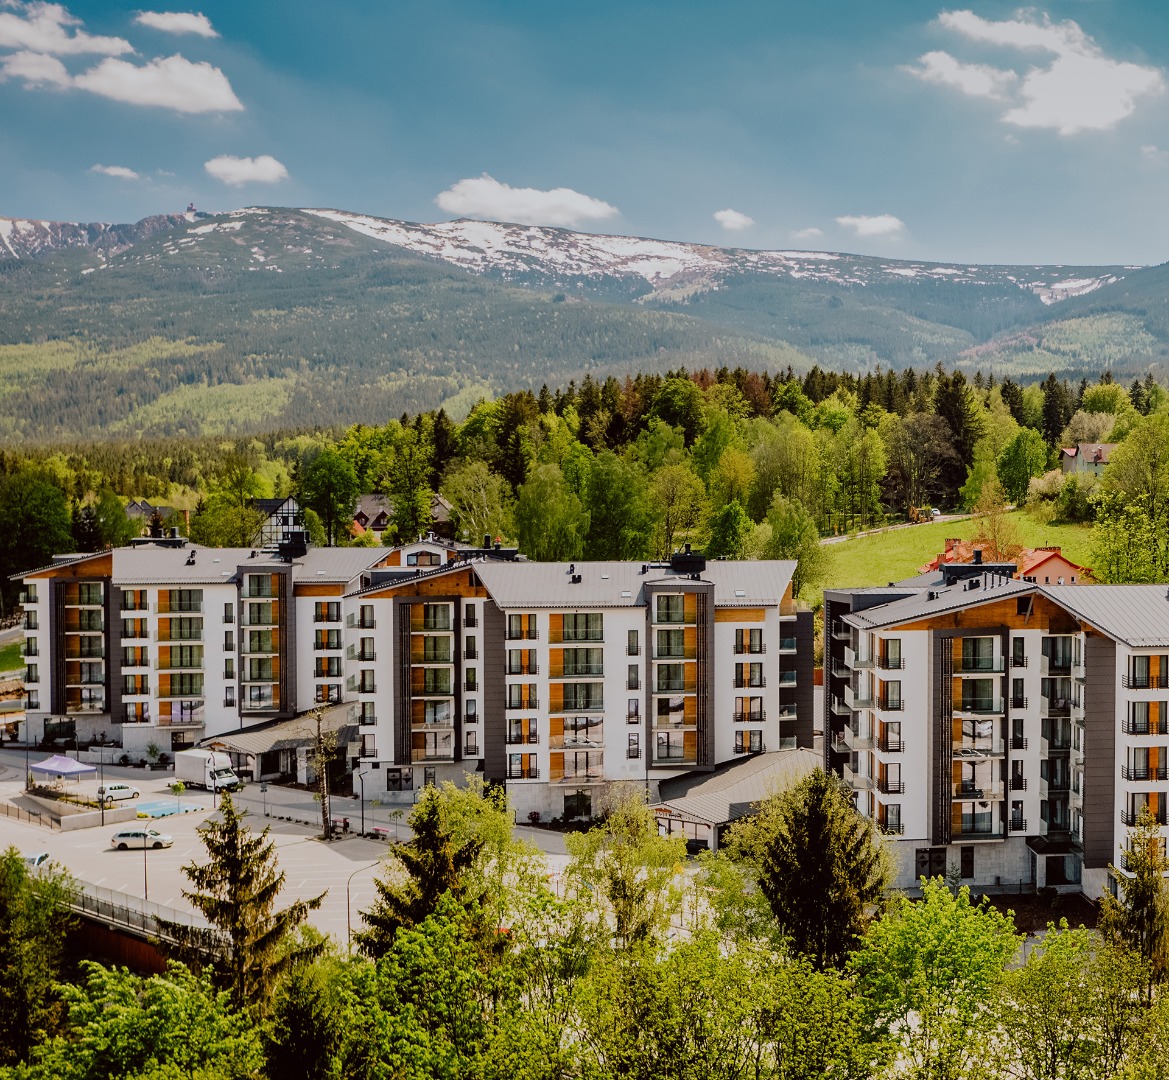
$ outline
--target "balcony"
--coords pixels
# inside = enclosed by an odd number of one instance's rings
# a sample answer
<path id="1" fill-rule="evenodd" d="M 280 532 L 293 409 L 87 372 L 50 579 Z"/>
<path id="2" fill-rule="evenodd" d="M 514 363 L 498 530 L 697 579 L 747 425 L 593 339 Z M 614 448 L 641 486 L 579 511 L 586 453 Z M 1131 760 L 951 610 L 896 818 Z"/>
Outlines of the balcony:
<path id="1" fill-rule="evenodd" d="M 1154 675 L 1122 675 L 1122 684 L 1125 688 L 1138 690 L 1159 689 L 1169 688 L 1169 673 Z"/>
<path id="2" fill-rule="evenodd" d="M 845 655 L 845 662 L 848 667 L 854 670 L 873 668 L 874 663 L 874 657 L 870 654 L 864 655 L 860 655 L 850 646 L 846 646 L 844 651 Z"/>
<path id="3" fill-rule="evenodd" d="M 1169 776 L 1169 766 L 1163 764 L 1153 767 L 1146 765 L 1126 765 L 1121 766 L 1122 779 L 1137 782 L 1150 782 L 1165 781 Z"/>
<path id="4" fill-rule="evenodd" d="M 902 795 L 905 791 L 905 786 L 903 781 L 886 779 L 878 779 L 877 785 L 877 789 L 881 794 L 896 795 Z"/>
<path id="5" fill-rule="evenodd" d="M 509 766 L 507 773 L 507 779 L 511 780 L 524 779 L 539 779 L 539 772 L 538 768 L 534 766 L 526 767 L 519 767 Z"/>
<path id="6" fill-rule="evenodd" d="M 505 707 L 506 709 L 511 710 L 523 709 L 530 710 L 539 710 L 539 699 L 535 697 L 531 697 L 527 699 L 509 699 Z M 570 711 L 575 712 L 580 710 L 575 708 L 570 710 L 566 706 L 563 711 Z M 601 706 L 595 707 L 599 710 Z"/>
<path id="7" fill-rule="evenodd" d="M 203 726 L 205 719 L 205 712 L 204 703 L 200 701 L 197 708 L 186 710 L 170 716 L 159 716 L 157 722 L 160 727 L 198 727 Z"/>
<path id="8" fill-rule="evenodd" d="M 357 615 L 350 613 L 346 619 L 346 627 L 360 629 L 376 629 L 376 618 L 371 615 Z M 445 625 L 431 625 L 430 621 L 424 620 L 421 626 L 411 626 L 412 632 L 444 631 L 449 632 L 451 628 L 448 621 Z"/>
<path id="9" fill-rule="evenodd" d="M 780 653 L 790 654 L 796 652 L 798 647 L 796 637 L 781 637 L 779 645 L 779 649 Z"/>
<path id="10" fill-rule="evenodd" d="M 1005 740 L 1001 738 L 989 737 L 970 737 L 954 741 L 952 746 L 953 756 L 957 759 L 966 760 L 1005 755 Z"/>
<path id="11" fill-rule="evenodd" d="M 904 658 L 900 656 L 891 656 L 883 655 L 878 657 L 878 667 L 884 670 L 900 670 L 904 668 Z"/>
<path id="12" fill-rule="evenodd" d="M 516 631 L 509 630 L 506 635 L 506 640 L 510 641 L 531 640 L 539 640 L 539 634 L 537 629 L 530 629 L 526 630 Z M 563 638 L 564 641 L 577 640 L 583 640 L 583 638 L 570 637 L 566 634 Z"/>
<path id="13" fill-rule="evenodd" d="M 733 753 L 738 754 L 756 754 L 766 752 L 767 748 L 765 744 L 761 743 L 757 743 L 753 745 L 749 743 L 736 743 L 733 748 Z"/>
<path id="14" fill-rule="evenodd" d="M 1070 717 L 1073 703 L 1071 698 L 1047 698 L 1043 698 L 1044 706 L 1043 704 L 1044 715 L 1051 717 Z"/>
<path id="15" fill-rule="evenodd" d="M 1139 809 L 1131 809 L 1122 811 L 1120 816 L 1123 824 L 1127 827 L 1135 827 L 1145 811 L 1144 806 Z M 1163 827 L 1169 823 L 1169 816 L 1164 812 L 1151 814 L 1153 822 L 1158 825 Z"/>
<path id="16" fill-rule="evenodd" d="M 980 715 L 1001 715 L 1005 712 L 1003 699 L 995 696 L 990 698 L 964 698 L 954 703 L 954 710 L 956 714 Z"/>
<path id="17" fill-rule="evenodd" d="M 765 654 L 767 650 L 766 643 L 760 642 L 743 642 L 736 643 L 734 651 L 736 655 L 758 655 Z M 695 654 L 696 650 L 693 648 L 688 651 Z M 684 658 L 694 658 L 692 655 Z"/>
<path id="18" fill-rule="evenodd" d="M 846 783 L 854 790 L 872 790 L 874 786 L 872 777 L 855 770 L 850 765 L 846 764 L 843 770 L 843 777 Z"/>
<path id="19" fill-rule="evenodd" d="M 900 822 L 896 822 L 878 821 L 877 826 L 882 833 L 889 835 L 901 835 L 904 831 L 904 825 Z"/>
<path id="20" fill-rule="evenodd" d="M 1026 737 L 1012 736 L 1010 744 L 1012 750 L 1027 750 L 1029 745 L 1029 741 Z"/>
<path id="21" fill-rule="evenodd" d="M 160 601 L 152 605 L 152 610 L 157 614 L 201 614 L 204 609 L 202 601 L 182 601 L 174 604 L 168 601 Z"/>
<path id="22" fill-rule="evenodd" d="M 779 674 L 779 685 L 781 688 L 788 687 L 793 687 L 797 685 L 797 672 L 793 671 L 781 671 Z"/>
<path id="23" fill-rule="evenodd" d="M 1009 820 L 1009 831 L 1014 833 L 1027 831 L 1027 819 L 1018 817 L 1011 817 Z"/>
<path id="24" fill-rule="evenodd" d="M 766 720 L 766 710 L 757 711 L 733 712 L 733 722 L 738 723 L 760 723 Z"/>
<path id="25" fill-rule="evenodd" d="M 843 699 L 834 697 L 830 703 L 830 710 L 838 716 L 848 717 L 851 713 L 850 707 Z"/>
<path id="26" fill-rule="evenodd" d="M 510 732 L 506 734 L 505 741 L 507 745 L 519 745 L 530 744 L 534 745 L 539 743 L 538 732 L 521 733 Z"/>
<path id="27" fill-rule="evenodd" d="M 992 822 L 984 822 L 980 820 L 969 820 L 963 815 L 962 824 L 953 833 L 953 842 L 965 841 L 996 840 L 1005 839 L 1005 831 L 1001 826 L 997 826 Z"/>
<path id="28" fill-rule="evenodd" d="M 1002 780 L 987 779 L 987 780 L 976 779 L 974 780 L 965 780 L 952 784 L 952 798 L 962 801 L 989 801 L 1003 798 L 1004 791 Z"/>
<path id="29" fill-rule="evenodd" d="M 840 620 L 835 620 L 832 625 L 832 630 L 831 635 L 835 640 L 844 641 L 851 641 L 851 629 Z"/>
<path id="30" fill-rule="evenodd" d="M 453 762 L 453 749 L 424 748 L 424 749 L 411 749 L 411 763 L 434 762 Z"/>
<path id="31" fill-rule="evenodd" d="M 1150 722 L 1147 718 L 1137 719 L 1126 717 L 1122 722 L 1122 730 L 1124 734 L 1135 736 L 1159 736 L 1169 734 L 1169 717 L 1155 722 Z"/>
<path id="32" fill-rule="evenodd" d="M 899 753 L 904 751 L 905 744 L 903 740 L 899 738 L 884 738 L 879 741 L 877 748 L 884 753 Z"/>
<path id="33" fill-rule="evenodd" d="M 1028 665 L 1028 658 L 1024 655 L 1013 655 L 1011 659 L 1011 668 L 1026 668 Z"/>
<path id="34" fill-rule="evenodd" d="M 868 709 L 873 707 L 873 699 L 870 691 L 854 691 L 851 685 L 845 686 L 844 697 L 844 701 L 847 707 L 854 710 Z"/>
<path id="35" fill-rule="evenodd" d="M 738 689 L 751 688 L 761 688 L 766 687 L 767 683 L 766 677 L 760 675 L 753 679 L 749 677 L 739 676 L 735 677 L 733 683 L 734 688 Z M 681 686 L 663 686 L 659 684 L 659 692 L 670 692 L 675 690 L 681 692 L 684 688 Z M 692 691 L 696 688 L 692 685 L 687 688 Z"/>
<path id="36" fill-rule="evenodd" d="M 1010 791 L 1023 791 L 1027 790 L 1028 784 L 1028 778 L 1013 776 L 1010 781 Z"/>
<path id="37" fill-rule="evenodd" d="M 204 640 L 202 628 L 197 630 L 188 630 L 184 632 L 174 633 L 167 631 L 157 631 L 153 636 L 153 640 L 164 643 L 171 642 L 183 643 L 188 642 L 200 642 Z"/>
<path id="38" fill-rule="evenodd" d="M 540 672 L 538 663 L 522 663 L 520 664 L 509 664 L 506 669 L 506 674 L 514 676 L 519 675 L 536 675 Z"/>
<path id="39" fill-rule="evenodd" d="M 886 699 L 880 699 L 877 703 L 877 707 L 880 711 L 889 712 L 899 712 L 904 711 L 905 706 L 904 699 L 898 699 L 894 700 Z"/>
<path id="40" fill-rule="evenodd" d="M 246 612 L 241 616 L 239 625 L 246 627 L 274 629 L 279 626 L 279 615 L 275 611 L 266 615 Z"/>
<path id="41" fill-rule="evenodd" d="M 1005 671 L 1005 663 L 1003 657 L 987 658 L 970 656 L 955 658 L 954 675 L 975 675 L 1000 674 Z"/>

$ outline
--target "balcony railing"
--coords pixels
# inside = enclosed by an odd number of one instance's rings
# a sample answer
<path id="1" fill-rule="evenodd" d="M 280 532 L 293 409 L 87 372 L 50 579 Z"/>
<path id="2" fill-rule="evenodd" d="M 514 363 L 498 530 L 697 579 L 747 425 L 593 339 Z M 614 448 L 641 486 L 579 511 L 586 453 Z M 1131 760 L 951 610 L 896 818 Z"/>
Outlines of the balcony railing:
<path id="1" fill-rule="evenodd" d="M 734 651 L 736 655 L 754 655 L 765 654 L 767 650 L 766 643 L 762 642 L 751 643 L 749 642 L 736 643 Z M 658 655 L 666 655 L 663 652 Z"/>
<path id="2" fill-rule="evenodd" d="M 538 744 L 539 741 L 538 732 L 520 733 L 510 732 L 506 734 L 505 741 L 507 745 Z"/>
<path id="3" fill-rule="evenodd" d="M 1014 791 L 1027 790 L 1028 784 L 1027 778 L 1014 776 L 1010 780 L 1010 790 Z"/>
<path id="4" fill-rule="evenodd" d="M 1010 700 L 1010 708 L 1017 710 L 1024 710 L 1028 708 L 1028 697 L 1012 697 Z"/>
<path id="5" fill-rule="evenodd" d="M 1012 736 L 1011 739 L 1011 749 L 1016 750 L 1027 750 L 1029 745 L 1029 741 L 1026 737 Z"/>
<path id="6" fill-rule="evenodd" d="M 899 780 L 879 779 L 877 783 L 877 790 L 884 794 L 890 794 L 897 795 L 904 794 L 905 790 L 904 782 Z"/>
<path id="7" fill-rule="evenodd" d="M 554 669 L 550 672 L 550 678 L 562 678 L 569 679 L 574 678 L 604 676 L 604 663 L 591 664 L 587 663 L 577 663 L 558 670 Z M 509 669 L 507 674 L 521 674 L 526 672 Z M 536 673 L 537 668 L 533 667 L 531 673 Z"/>
<path id="8" fill-rule="evenodd" d="M 530 697 L 526 699 L 509 699 L 505 707 L 510 710 L 523 709 L 528 709 L 535 710 L 539 709 L 539 702 L 537 697 Z M 566 707 L 565 711 L 581 711 L 577 709 L 568 710 Z"/>
<path id="9" fill-rule="evenodd" d="M 465 649 L 463 655 L 463 659 L 473 661 L 478 659 L 479 655 L 477 649 Z"/>
<path id="10" fill-rule="evenodd" d="M 523 640 L 539 640 L 539 633 L 537 629 L 530 629 L 516 632 L 509 630 L 506 635 L 506 640 L 512 641 Z M 567 633 L 563 637 L 563 641 L 576 640 L 582 640 Z"/>
<path id="11" fill-rule="evenodd" d="M 766 717 L 766 710 L 759 711 L 733 712 L 733 722 L 738 723 L 746 723 L 750 722 L 759 723 L 765 721 Z"/>
<path id="12" fill-rule="evenodd" d="M 1001 738 L 989 737 L 979 738 L 975 736 L 953 741 L 952 745 L 954 757 L 967 759 L 988 756 L 1002 756 L 1005 752 L 1005 740 Z"/>
<path id="13" fill-rule="evenodd" d="M 509 766 L 507 773 L 507 779 L 539 779 L 539 771 L 537 767 L 522 767 L 518 768 Z"/>
<path id="14" fill-rule="evenodd" d="M 955 660 L 954 673 L 960 675 L 970 674 L 974 675 L 1004 673 L 1005 668 L 1004 658 L 960 657 Z"/>
<path id="15" fill-rule="evenodd" d="M 899 738 L 884 738 L 879 741 L 878 745 L 878 749 L 885 753 L 899 753 L 904 751 L 904 741 Z"/>
<path id="16" fill-rule="evenodd" d="M 1122 677 L 1122 684 L 1125 688 L 1141 690 L 1150 689 L 1162 689 L 1169 688 L 1169 673 L 1162 674 L 1133 676 L 1127 674 Z"/>
<path id="17" fill-rule="evenodd" d="M 1011 659 L 1011 666 L 1014 668 L 1026 668 L 1028 665 L 1028 658 L 1024 655 L 1013 655 Z"/>
<path id="18" fill-rule="evenodd" d="M 1122 811 L 1121 816 L 1122 823 L 1127 827 L 1134 827 L 1143 815 L 1145 807 L 1138 810 L 1131 809 Z M 1151 814 L 1152 819 L 1155 824 L 1162 826 L 1169 824 L 1169 815 L 1164 811 Z M 1127 869 L 1127 864 L 1123 867 Z"/>
<path id="19" fill-rule="evenodd" d="M 904 668 L 904 658 L 899 656 L 894 657 L 886 656 L 878 656 L 878 665 L 881 669 L 888 670 L 899 670 Z"/>
<path id="20" fill-rule="evenodd" d="M 1158 766 L 1138 765 L 1126 765 L 1121 766 L 1122 779 L 1127 780 L 1141 782 L 1163 781 L 1169 778 L 1169 766 L 1162 764 Z"/>
<path id="21" fill-rule="evenodd" d="M 794 637 L 781 637 L 779 645 L 779 651 L 783 653 L 792 653 L 797 651 L 797 639 Z"/>
<path id="22" fill-rule="evenodd" d="M 882 711 L 890 712 L 899 712 L 905 709 L 904 699 L 889 700 L 891 699 L 880 699 L 877 704 L 877 708 Z"/>
<path id="23" fill-rule="evenodd" d="M 506 671 L 506 675 L 535 675 L 539 673 L 539 667 L 538 663 L 524 663 L 520 664 L 508 664 Z"/>
<path id="24" fill-rule="evenodd" d="M 1122 721 L 1122 732 L 1128 735 L 1147 736 L 1169 735 L 1169 718 L 1151 722 L 1147 719 L 1135 719 L 1127 717 Z"/>
<path id="25" fill-rule="evenodd" d="M 754 678 L 739 676 L 735 676 L 733 684 L 736 689 L 749 688 L 759 688 L 766 687 L 767 683 L 766 677 L 761 675 Z M 667 691 L 673 689 L 681 691 L 684 687 L 664 687 L 659 686 L 660 690 Z M 689 689 L 694 690 L 693 685 Z"/>
<path id="26" fill-rule="evenodd" d="M 628 759 L 641 759 L 642 753 L 640 746 L 629 746 L 627 748 L 626 755 Z"/>
<path id="27" fill-rule="evenodd" d="M 901 835 L 904 831 L 904 824 L 900 822 L 896 822 L 878 821 L 878 827 L 883 833 L 891 835 Z"/>
<path id="28" fill-rule="evenodd" d="M 753 745 L 749 743 L 736 743 L 733 748 L 734 754 L 754 754 L 766 752 L 766 744 L 760 743 Z"/>
<path id="29" fill-rule="evenodd" d="M 465 613 L 463 625 L 467 628 L 476 628 L 478 625 L 478 620 L 474 610 L 469 610 Z"/>
<path id="30" fill-rule="evenodd" d="M 1009 832 L 1025 832 L 1027 829 L 1027 819 L 1018 817 L 1011 817 L 1009 820 Z"/>
<path id="31" fill-rule="evenodd" d="M 779 687 L 791 687 L 797 685 L 797 672 L 793 671 L 781 671 L 779 674 Z"/>
<path id="32" fill-rule="evenodd" d="M 1004 713 L 1003 699 L 994 697 L 992 698 L 964 698 L 955 703 L 955 712 L 981 715 L 992 715 Z"/>

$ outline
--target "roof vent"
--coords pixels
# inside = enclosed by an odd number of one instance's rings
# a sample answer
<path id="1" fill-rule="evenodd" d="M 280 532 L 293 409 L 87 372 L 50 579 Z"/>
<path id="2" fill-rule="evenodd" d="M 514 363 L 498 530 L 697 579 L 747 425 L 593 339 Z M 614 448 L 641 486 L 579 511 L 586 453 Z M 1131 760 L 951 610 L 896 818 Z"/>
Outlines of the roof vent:
<path id="1" fill-rule="evenodd" d="M 974 549 L 973 554 L 972 561 L 974 565 L 982 565 L 982 549 Z"/>
<path id="2" fill-rule="evenodd" d="M 969 581 L 969 588 L 973 590 L 979 587 L 980 583 L 979 578 L 974 578 Z"/>
<path id="3" fill-rule="evenodd" d="M 252 549 L 249 555 L 249 559 L 255 559 L 258 554 L 257 550 Z"/>
<path id="4" fill-rule="evenodd" d="M 932 601 L 936 600 L 938 595 L 936 591 L 930 590 L 928 593 L 928 600 Z"/>
<path id="5" fill-rule="evenodd" d="M 575 575 L 575 563 L 571 563 L 568 570 L 569 575 Z"/>
<path id="6" fill-rule="evenodd" d="M 648 564 L 642 564 L 640 572 L 643 575 L 648 572 Z"/>
<path id="7" fill-rule="evenodd" d="M 192 549 L 189 554 L 188 558 L 185 565 L 190 566 L 194 566 L 196 559 L 196 550 Z"/>
<path id="8" fill-rule="evenodd" d="M 571 584 L 578 584 L 582 582 L 582 575 L 576 574 L 571 575 Z"/>

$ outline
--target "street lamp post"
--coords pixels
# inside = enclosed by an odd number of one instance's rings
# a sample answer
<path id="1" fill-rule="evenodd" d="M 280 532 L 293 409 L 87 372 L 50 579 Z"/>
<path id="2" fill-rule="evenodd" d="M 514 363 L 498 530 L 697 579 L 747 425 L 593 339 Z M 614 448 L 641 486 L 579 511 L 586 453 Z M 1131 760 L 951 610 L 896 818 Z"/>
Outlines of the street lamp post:
<path id="1" fill-rule="evenodd" d="M 103 828 L 105 824 L 104 816 L 106 800 L 105 796 L 104 773 L 104 748 L 99 748 L 99 764 L 100 770 L 99 793 L 99 800 L 101 815 L 101 822 Z"/>
<path id="2" fill-rule="evenodd" d="M 148 900 L 148 862 L 147 858 L 148 840 L 148 831 L 144 826 L 143 833 L 144 872 L 144 900 Z"/>
<path id="3" fill-rule="evenodd" d="M 358 772 L 356 775 L 359 781 L 361 806 L 361 834 L 365 836 L 364 813 L 364 772 Z"/>
<path id="4" fill-rule="evenodd" d="M 265 819 L 268 816 L 266 800 L 266 795 L 268 788 L 267 783 L 261 781 L 260 788 L 263 799 L 263 812 Z"/>
<path id="5" fill-rule="evenodd" d="M 356 875 L 379 865 L 378 860 L 352 872 L 347 879 L 346 888 L 347 939 L 347 950 L 351 952 L 351 942 L 352 936 L 351 921 L 350 898 L 350 886 L 353 879 Z"/>

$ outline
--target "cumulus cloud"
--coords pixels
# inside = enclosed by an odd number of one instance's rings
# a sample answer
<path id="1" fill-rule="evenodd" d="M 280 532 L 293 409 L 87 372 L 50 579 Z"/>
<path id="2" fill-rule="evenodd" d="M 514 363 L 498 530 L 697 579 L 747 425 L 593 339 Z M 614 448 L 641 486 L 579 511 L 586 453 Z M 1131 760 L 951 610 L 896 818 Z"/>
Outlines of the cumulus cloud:
<path id="1" fill-rule="evenodd" d="M 163 32 L 179 34 L 194 34 L 207 38 L 214 38 L 219 36 L 212 26 L 208 17 L 201 13 L 173 12 L 160 12 L 142 11 L 136 17 L 134 22 Z"/>
<path id="2" fill-rule="evenodd" d="M 123 38 L 90 35 L 81 28 L 83 21 L 71 15 L 64 6 L 56 3 L 35 2 L 23 3 L 18 0 L 9 0 L 0 5 L 9 9 L 0 13 L 0 48 L 12 48 L 40 54 L 63 55 L 86 54 L 120 55 L 134 52 L 132 45 Z"/>
<path id="3" fill-rule="evenodd" d="M 101 164 L 96 164 L 91 167 L 90 172 L 105 175 L 113 178 L 129 180 L 140 180 L 140 174 L 130 168 L 122 166 L 109 166 Z"/>
<path id="4" fill-rule="evenodd" d="M 205 162 L 204 168 L 208 174 L 230 186 L 241 186 L 248 183 L 274 183 L 288 178 L 287 168 L 271 155 L 263 155 L 253 158 L 222 155 Z"/>
<path id="5" fill-rule="evenodd" d="M 435 203 L 446 212 L 462 216 L 526 224 L 572 227 L 589 221 L 606 220 L 619 214 L 619 209 L 603 201 L 567 188 L 544 190 L 532 188 L 514 188 L 484 173 L 481 177 L 462 179 L 435 197 Z"/>
<path id="6" fill-rule="evenodd" d="M 944 51 L 933 51 L 919 57 L 918 67 L 907 66 L 903 69 L 926 82 L 955 88 L 970 96 L 1003 100 L 1018 81 L 1018 74 L 1012 70 L 1001 70 L 988 65 L 963 63 Z"/>
<path id="7" fill-rule="evenodd" d="M 183 113 L 200 113 L 226 111 L 242 111 L 244 107 L 235 94 L 228 79 L 221 70 L 206 62 L 192 62 L 177 54 L 169 57 L 157 58 L 143 65 L 136 65 L 123 60 L 109 58 L 72 80 L 75 87 L 115 100 L 132 104 L 164 107 Z"/>
<path id="8" fill-rule="evenodd" d="M 1065 135 L 1111 128 L 1134 112 L 1138 98 L 1162 93 L 1166 83 L 1161 69 L 1110 58 L 1075 21 L 1054 22 L 1048 17 L 1020 11 L 1014 19 L 988 20 L 968 10 L 941 12 L 937 21 L 940 26 L 972 42 L 1031 54 L 1025 71 L 964 62 L 941 50 L 921 55 L 917 64 L 903 69 L 925 82 L 952 87 L 969 96 L 1000 100 L 1008 106 L 1001 116 L 1002 121 L 1017 127 L 1054 130 Z M 1046 64 L 1033 63 L 1035 53 L 1045 54 Z"/>
<path id="9" fill-rule="evenodd" d="M 858 237 L 884 237 L 896 235 L 905 229 L 904 222 L 892 215 L 884 214 L 875 216 L 855 215 L 840 216 L 835 219 L 837 224 L 845 228 L 852 229 Z"/>
<path id="10" fill-rule="evenodd" d="M 72 84 L 72 77 L 62 62 L 54 56 L 28 51 L 22 51 L 0 57 L 0 81 L 12 78 L 22 80 L 26 87 L 47 86 L 61 88 L 69 88 Z"/>
<path id="11" fill-rule="evenodd" d="M 800 241 L 816 240 L 823 236 L 823 231 L 815 226 L 793 231 L 790 235 L 793 240 Z"/>
<path id="12" fill-rule="evenodd" d="M 738 211 L 729 208 L 717 211 L 713 215 L 714 219 L 725 229 L 729 231 L 740 231 L 749 228 L 755 224 L 754 219 Z"/>

